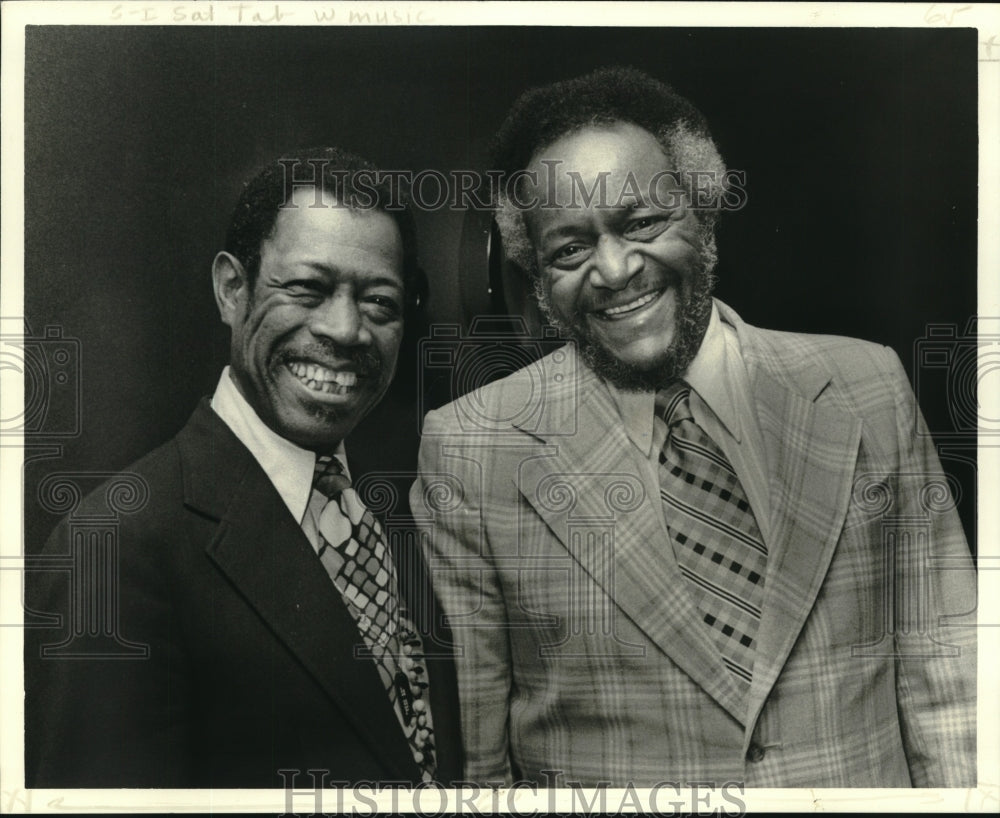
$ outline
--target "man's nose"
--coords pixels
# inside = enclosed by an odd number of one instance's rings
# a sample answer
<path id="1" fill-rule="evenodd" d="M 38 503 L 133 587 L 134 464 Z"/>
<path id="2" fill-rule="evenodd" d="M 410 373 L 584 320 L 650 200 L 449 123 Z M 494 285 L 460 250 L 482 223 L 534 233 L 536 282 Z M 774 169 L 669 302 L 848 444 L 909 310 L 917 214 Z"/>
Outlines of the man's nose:
<path id="1" fill-rule="evenodd" d="M 601 236 L 597 243 L 590 278 L 591 286 L 619 290 L 624 289 L 632 278 L 644 269 L 644 260 L 642 254 L 626 240 L 613 236 Z"/>
<path id="2" fill-rule="evenodd" d="M 341 346 L 357 346 L 371 343 L 371 335 L 363 320 L 363 316 L 354 298 L 346 294 L 335 294 L 313 310 L 310 322 L 310 329 L 314 335 L 325 337 Z"/>

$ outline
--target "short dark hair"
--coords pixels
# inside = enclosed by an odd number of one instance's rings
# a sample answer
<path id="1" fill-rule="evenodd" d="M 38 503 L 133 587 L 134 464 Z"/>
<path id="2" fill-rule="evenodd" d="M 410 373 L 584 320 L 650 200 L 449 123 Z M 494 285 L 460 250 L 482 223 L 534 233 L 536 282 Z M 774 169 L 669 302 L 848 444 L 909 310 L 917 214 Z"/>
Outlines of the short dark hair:
<path id="1" fill-rule="evenodd" d="M 224 249 L 240 261 L 246 272 L 252 290 L 259 272 L 261 245 L 273 232 L 279 211 L 287 202 L 293 181 L 296 188 L 311 186 L 329 191 L 342 204 L 360 209 L 376 209 L 386 213 L 394 219 L 400 232 L 403 250 L 403 280 L 408 314 L 414 311 L 427 300 L 427 279 L 418 264 L 415 225 L 406 187 L 401 184 L 393 188 L 372 163 L 357 155 L 336 147 L 316 147 L 289 152 L 264 165 L 244 186 L 233 212 L 226 235 Z"/>
<path id="2" fill-rule="evenodd" d="M 720 187 L 725 176 L 725 167 L 703 114 L 669 85 L 639 70 L 628 67 L 606 67 L 585 75 L 528 90 L 515 101 L 493 142 L 493 167 L 502 172 L 502 180 L 527 166 L 533 156 L 565 135 L 588 126 L 628 122 L 647 130 L 657 139 L 676 171 L 711 171 Z M 495 212 L 507 255 L 530 272 L 535 272 L 534 258 L 524 225 L 522 210 L 504 198 L 505 185 L 501 184 Z M 707 241 L 711 241 L 717 212 L 703 209 L 698 214 Z"/>

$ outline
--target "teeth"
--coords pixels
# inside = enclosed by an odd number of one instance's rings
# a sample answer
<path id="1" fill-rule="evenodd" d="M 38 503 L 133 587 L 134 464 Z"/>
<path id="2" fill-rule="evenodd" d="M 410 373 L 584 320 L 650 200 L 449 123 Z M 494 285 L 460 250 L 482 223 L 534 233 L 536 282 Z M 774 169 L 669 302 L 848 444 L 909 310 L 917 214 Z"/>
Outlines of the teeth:
<path id="1" fill-rule="evenodd" d="M 341 394 L 355 386 L 358 379 L 357 373 L 348 371 L 335 371 L 319 365 L 297 362 L 292 362 L 287 365 L 289 370 L 303 383 L 311 389 L 329 394 Z"/>
<path id="2" fill-rule="evenodd" d="M 632 311 L 641 307 L 655 299 L 659 293 L 653 292 L 639 298 L 627 304 L 602 310 L 605 315 L 610 316 Z"/>

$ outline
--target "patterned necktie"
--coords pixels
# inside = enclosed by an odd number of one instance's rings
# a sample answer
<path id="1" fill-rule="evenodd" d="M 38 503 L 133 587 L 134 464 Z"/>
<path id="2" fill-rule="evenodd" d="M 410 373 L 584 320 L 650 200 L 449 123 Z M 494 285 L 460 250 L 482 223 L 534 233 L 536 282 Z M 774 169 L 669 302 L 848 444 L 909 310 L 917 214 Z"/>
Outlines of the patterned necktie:
<path id="1" fill-rule="evenodd" d="M 732 671 L 745 695 L 750 685 L 763 598 L 767 551 L 752 511 L 732 465 L 711 438 L 695 423 L 690 410 L 690 386 L 679 380 L 657 395 L 657 405 L 669 431 L 660 456 L 659 481 L 666 519 L 677 562 L 705 623 L 710 627 L 726 666 Z"/>
<path id="2" fill-rule="evenodd" d="M 422 642 L 408 618 L 404 601 L 399 595 L 394 565 L 380 524 L 354 491 L 337 457 L 317 457 L 313 486 L 327 501 L 320 514 L 318 526 L 320 537 L 319 557 L 354 618 L 365 645 L 360 653 L 371 657 L 374 661 L 424 781 L 432 781 L 436 767 L 433 739 L 433 727 L 427 692 L 428 679 Z"/>

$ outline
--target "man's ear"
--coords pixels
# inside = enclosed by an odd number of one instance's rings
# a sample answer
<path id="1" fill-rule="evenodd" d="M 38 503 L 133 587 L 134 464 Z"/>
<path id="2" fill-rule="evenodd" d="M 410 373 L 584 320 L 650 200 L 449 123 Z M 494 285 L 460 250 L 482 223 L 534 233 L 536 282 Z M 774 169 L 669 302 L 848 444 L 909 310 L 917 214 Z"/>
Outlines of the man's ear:
<path id="1" fill-rule="evenodd" d="M 213 262 L 212 272 L 214 295 L 223 323 L 231 327 L 243 320 L 250 297 L 248 276 L 241 262 L 228 252 L 222 251 L 217 254 Z"/>

